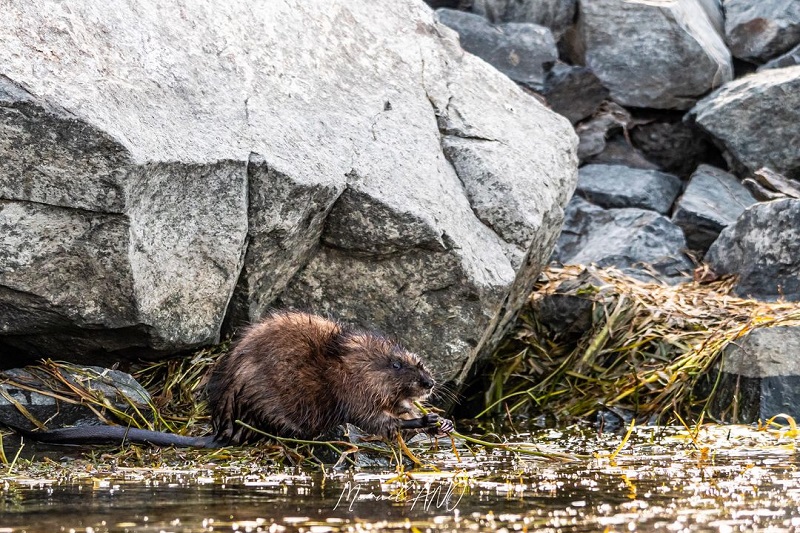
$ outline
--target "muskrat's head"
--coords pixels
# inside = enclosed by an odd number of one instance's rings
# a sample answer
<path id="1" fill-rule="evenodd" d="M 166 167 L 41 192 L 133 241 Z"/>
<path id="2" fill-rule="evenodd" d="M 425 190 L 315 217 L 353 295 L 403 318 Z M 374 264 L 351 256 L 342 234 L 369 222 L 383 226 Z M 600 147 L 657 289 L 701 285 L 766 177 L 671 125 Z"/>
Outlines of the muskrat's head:
<path id="1" fill-rule="evenodd" d="M 392 341 L 373 334 L 353 336 L 350 342 L 359 346 L 359 358 L 363 358 L 360 364 L 363 382 L 368 387 L 373 387 L 378 394 L 380 403 L 394 412 L 410 412 L 413 408 L 413 402 L 426 399 L 430 395 L 435 384 L 435 380 L 418 356 Z"/>

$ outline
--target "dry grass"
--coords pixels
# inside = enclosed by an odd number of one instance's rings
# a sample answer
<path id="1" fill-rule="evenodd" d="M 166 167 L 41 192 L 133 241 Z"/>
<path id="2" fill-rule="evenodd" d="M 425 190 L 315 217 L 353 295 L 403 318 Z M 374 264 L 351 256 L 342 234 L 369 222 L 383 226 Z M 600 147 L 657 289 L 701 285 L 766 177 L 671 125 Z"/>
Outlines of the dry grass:
<path id="1" fill-rule="evenodd" d="M 780 325 L 800 325 L 800 306 L 795 302 L 768 303 L 735 297 L 730 294 L 733 283 L 730 279 L 701 284 L 694 282 L 667 287 L 632 279 L 615 270 L 570 266 L 548 269 L 521 316 L 516 333 L 496 355 L 491 383 L 486 395 L 486 412 L 516 414 L 521 412 L 554 414 L 561 422 L 588 417 L 602 408 L 627 410 L 643 421 L 672 422 L 675 412 L 689 418 L 704 412 L 715 391 L 718 372 L 715 364 L 726 345 L 755 329 Z M 537 311 L 544 300 L 556 294 L 589 300 L 591 310 L 591 326 L 576 338 L 542 324 Z M 567 280 L 573 289 L 558 289 Z"/>

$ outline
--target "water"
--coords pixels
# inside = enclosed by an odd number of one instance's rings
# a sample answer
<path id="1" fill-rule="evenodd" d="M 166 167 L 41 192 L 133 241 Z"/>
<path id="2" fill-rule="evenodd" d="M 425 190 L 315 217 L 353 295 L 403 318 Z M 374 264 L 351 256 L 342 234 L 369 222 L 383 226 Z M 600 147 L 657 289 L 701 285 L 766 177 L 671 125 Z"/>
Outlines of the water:
<path id="1" fill-rule="evenodd" d="M 359 468 L 340 471 L 275 466 L 266 461 L 249 462 L 239 457 L 209 460 L 198 452 L 170 451 L 161 456 L 147 451 L 126 455 L 98 454 L 87 459 L 63 459 L 49 452 L 52 462 L 21 462 L 1 479 L 0 532 L 69 531 L 83 532 L 166 531 L 432 531 L 436 530 L 577 532 L 682 531 L 800 531 L 800 477 L 794 437 L 783 432 L 767 432 L 739 426 L 710 426 L 693 438 L 686 431 L 640 428 L 615 459 L 607 457 L 620 442 L 621 436 L 599 436 L 588 431 L 548 431 L 518 440 L 534 440 L 542 449 L 602 456 L 570 462 L 539 460 L 506 452 L 460 448 L 460 463 L 450 449 L 420 454 L 434 469 Z M 142 466 L 164 458 L 158 466 Z"/>

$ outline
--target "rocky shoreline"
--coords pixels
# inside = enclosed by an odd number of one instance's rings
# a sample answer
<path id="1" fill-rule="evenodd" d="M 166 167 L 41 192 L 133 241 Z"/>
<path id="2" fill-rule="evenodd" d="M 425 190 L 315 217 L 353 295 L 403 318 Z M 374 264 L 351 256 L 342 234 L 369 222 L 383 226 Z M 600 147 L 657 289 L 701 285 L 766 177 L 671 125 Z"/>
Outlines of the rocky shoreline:
<path id="1" fill-rule="evenodd" d="M 99 11 L 89 0 L 74 0 L 63 10 L 35 0 L 10 7 L 0 21 L 0 348 L 6 368 L 49 357 L 94 364 L 160 358 L 214 344 L 276 306 L 308 309 L 401 337 L 410 349 L 424 353 L 443 378 L 462 385 L 477 362 L 487 360 L 509 333 L 547 262 L 617 267 L 632 277 L 671 284 L 738 275 L 732 292 L 739 297 L 798 302 L 800 293 L 800 3 L 771 0 L 471 0 L 402 0 L 366 4 L 355 0 L 263 2 L 229 6 L 207 0 L 193 10 L 152 0 L 140 10 Z M 797 328 L 780 329 L 790 347 Z"/>
<path id="2" fill-rule="evenodd" d="M 673 284 L 693 279 L 708 281 L 722 275 L 737 275 L 733 295 L 767 301 L 800 302 L 800 141 L 800 3 L 753 0 L 686 0 L 659 3 L 618 0 L 476 0 L 429 3 L 437 9 L 437 18 L 457 32 L 463 47 L 495 66 L 572 122 L 579 137 L 580 170 L 576 192 L 566 209 L 565 222 L 552 259 L 556 263 L 613 266 L 636 278 Z M 766 414 L 757 408 L 759 401 L 800 415 L 800 399 L 792 386 L 798 379 L 794 349 L 779 350 L 777 346 L 795 347 L 800 336 L 797 326 L 756 331 L 743 339 L 736 360 L 726 364 L 721 405 L 740 393 L 731 383 L 746 383 L 747 421 Z M 562 320 L 568 321 L 577 311 L 565 308 Z M 767 359 L 777 361 L 767 369 L 759 361 Z"/>

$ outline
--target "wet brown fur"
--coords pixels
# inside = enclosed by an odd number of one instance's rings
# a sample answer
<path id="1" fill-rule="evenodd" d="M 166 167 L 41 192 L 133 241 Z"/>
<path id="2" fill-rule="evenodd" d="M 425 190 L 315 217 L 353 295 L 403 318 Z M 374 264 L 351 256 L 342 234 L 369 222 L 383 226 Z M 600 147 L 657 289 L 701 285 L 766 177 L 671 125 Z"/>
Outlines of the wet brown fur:
<path id="1" fill-rule="evenodd" d="M 420 417 L 411 402 L 428 397 L 434 381 L 418 357 L 392 341 L 373 333 L 355 330 L 332 320 L 301 312 L 276 312 L 250 328 L 233 350 L 216 365 L 209 382 L 208 391 L 217 443 L 237 444 L 258 440 L 261 436 L 236 423 L 238 419 L 263 431 L 280 436 L 309 439 L 328 433 L 341 423 L 352 423 L 369 433 L 384 436 L 395 435 L 401 421 Z"/>

